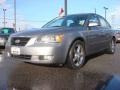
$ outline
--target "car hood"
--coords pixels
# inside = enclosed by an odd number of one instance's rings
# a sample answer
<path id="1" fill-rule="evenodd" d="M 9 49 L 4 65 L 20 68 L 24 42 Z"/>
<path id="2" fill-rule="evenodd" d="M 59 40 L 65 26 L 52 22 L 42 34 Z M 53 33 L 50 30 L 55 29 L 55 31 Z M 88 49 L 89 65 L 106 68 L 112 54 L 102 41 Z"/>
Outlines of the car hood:
<path id="1" fill-rule="evenodd" d="M 26 30 L 26 31 L 22 31 L 14 34 L 12 36 L 15 37 L 23 36 L 23 37 L 26 36 L 27 37 L 28 36 L 29 37 L 38 35 L 37 36 L 41 36 L 41 35 L 48 35 L 48 34 L 61 34 L 62 33 L 68 32 L 76 28 L 54 27 L 53 28 L 41 28 L 41 29 L 32 29 L 32 30 Z M 81 28 L 81 30 L 83 30 L 83 28 Z M 80 29 L 80 28 L 79 29 Z"/>
<path id="2" fill-rule="evenodd" d="M 32 36 L 41 35 L 51 34 L 55 33 L 53 34 L 64 31 L 63 28 L 60 28 L 56 27 L 54 28 L 47 28 L 35 29 L 23 31 L 13 34 L 12 36 Z"/>

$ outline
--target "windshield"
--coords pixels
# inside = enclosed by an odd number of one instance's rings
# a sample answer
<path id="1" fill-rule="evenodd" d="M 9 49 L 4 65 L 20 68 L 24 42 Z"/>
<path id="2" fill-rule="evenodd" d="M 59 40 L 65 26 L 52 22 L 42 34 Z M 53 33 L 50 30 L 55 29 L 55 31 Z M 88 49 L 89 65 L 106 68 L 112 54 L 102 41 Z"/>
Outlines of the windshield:
<path id="1" fill-rule="evenodd" d="M 67 16 L 69 17 L 65 17 L 57 18 L 51 21 L 42 27 L 44 28 L 57 27 L 75 27 L 84 26 L 86 19 L 86 17 L 84 16 L 79 16 L 81 17 L 77 16 Z"/>
<path id="2" fill-rule="evenodd" d="M 0 34 L 10 34 L 15 32 L 14 29 L 10 28 L 3 28 L 1 29 L 0 30 Z"/>

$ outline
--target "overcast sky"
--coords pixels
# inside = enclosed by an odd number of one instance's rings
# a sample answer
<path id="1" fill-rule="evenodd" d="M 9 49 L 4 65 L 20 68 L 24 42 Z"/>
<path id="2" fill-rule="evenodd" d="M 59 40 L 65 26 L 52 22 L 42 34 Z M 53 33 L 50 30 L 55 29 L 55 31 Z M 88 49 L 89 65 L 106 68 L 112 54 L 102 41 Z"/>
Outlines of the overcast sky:
<path id="1" fill-rule="evenodd" d="M 40 27 L 45 23 L 50 20 L 58 16 L 60 8 L 64 7 L 64 0 L 16 0 L 17 4 L 17 27 L 22 27 L 26 28 L 30 27 Z M 96 7 L 96 9 L 98 14 L 104 16 L 104 11 L 103 7 L 105 6 L 105 7 L 109 8 L 107 12 L 107 20 L 113 25 L 117 27 L 120 25 L 120 0 L 68 0 L 68 14 L 83 13 L 94 13 Z M 3 8 L 5 8 L 7 9 L 6 14 L 7 21 L 6 19 L 6 21 L 8 26 L 12 26 L 13 22 L 13 3 L 14 0 L 0 0 L 0 27 L 4 26 L 3 25 Z M 9 19 L 11 20 L 8 20 Z"/>

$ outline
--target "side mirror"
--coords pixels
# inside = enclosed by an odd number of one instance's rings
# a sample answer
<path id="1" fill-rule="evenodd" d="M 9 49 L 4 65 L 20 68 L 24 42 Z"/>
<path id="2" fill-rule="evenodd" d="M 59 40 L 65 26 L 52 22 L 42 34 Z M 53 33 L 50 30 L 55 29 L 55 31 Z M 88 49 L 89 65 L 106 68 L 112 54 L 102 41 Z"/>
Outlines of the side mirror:
<path id="1" fill-rule="evenodd" d="M 98 26 L 99 24 L 95 22 L 90 22 L 88 26 L 90 27 L 93 26 Z"/>

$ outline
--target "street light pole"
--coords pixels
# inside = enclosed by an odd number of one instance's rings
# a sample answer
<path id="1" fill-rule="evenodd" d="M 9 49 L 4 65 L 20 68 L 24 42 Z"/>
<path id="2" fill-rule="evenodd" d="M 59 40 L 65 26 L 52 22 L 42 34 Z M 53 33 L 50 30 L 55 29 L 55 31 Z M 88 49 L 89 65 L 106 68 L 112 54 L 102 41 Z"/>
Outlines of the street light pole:
<path id="1" fill-rule="evenodd" d="M 64 0 L 64 4 L 65 16 L 67 16 L 67 0 Z"/>
<path id="2" fill-rule="evenodd" d="M 106 7 L 104 7 L 105 13 L 105 18 L 106 20 L 106 16 L 108 8 Z"/>
<path id="3" fill-rule="evenodd" d="M 95 15 L 96 13 L 96 7 L 95 9 Z"/>
<path id="4" fill-rule="evenodd" d="M 14 0 L 14 28 L 16 31 L 16 0 Z"/>
<path id="5" fill-rule="evenodd" d="M 4 15 L 4 23 L 3 21 L 4 25 L 4 29 L 6 26 L 6 17 L 5 19 L 6 15 L 6 12 L 5 14 L 6 10 L 7 9 L 3 9 Z"/>

